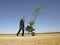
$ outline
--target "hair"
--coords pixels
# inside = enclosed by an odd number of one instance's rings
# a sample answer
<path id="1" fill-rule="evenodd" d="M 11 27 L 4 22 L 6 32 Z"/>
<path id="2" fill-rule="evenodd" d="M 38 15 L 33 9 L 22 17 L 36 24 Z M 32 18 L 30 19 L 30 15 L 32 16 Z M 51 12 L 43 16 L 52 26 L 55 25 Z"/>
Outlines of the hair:
<path id="1" fill-rule="evenodd" d="M 22 17 L 25 18 L 25 16 Z"/>

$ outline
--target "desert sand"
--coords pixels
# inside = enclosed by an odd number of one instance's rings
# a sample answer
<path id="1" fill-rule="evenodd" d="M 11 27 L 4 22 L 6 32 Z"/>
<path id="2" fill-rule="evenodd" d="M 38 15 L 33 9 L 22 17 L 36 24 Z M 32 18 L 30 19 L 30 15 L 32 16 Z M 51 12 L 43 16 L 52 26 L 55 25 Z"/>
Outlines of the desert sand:
<path id="1" fill-rule="evenodd" d="M 22 37 L 20 34 L 18 37 L 14 34 L 0 34 L 0 45 L 60 45 L 60 33 L 55 33 L 51 34 L 37 34 L 34 36 L 29 35 L 27 34 L 24 36 Z"/>

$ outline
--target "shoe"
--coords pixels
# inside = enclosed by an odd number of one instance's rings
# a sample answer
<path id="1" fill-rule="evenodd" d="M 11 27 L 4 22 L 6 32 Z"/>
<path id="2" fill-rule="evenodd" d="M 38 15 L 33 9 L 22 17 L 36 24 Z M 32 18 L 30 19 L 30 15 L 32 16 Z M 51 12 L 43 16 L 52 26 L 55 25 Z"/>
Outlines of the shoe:
<path id="1" fill-rule="evenodd" d="M 22 36 L 24 36 L 23 34 Z"/>
<path id="2" fill-rule="evenodd" d="M 15 35 L 18 36 L 18 34 Z"/>

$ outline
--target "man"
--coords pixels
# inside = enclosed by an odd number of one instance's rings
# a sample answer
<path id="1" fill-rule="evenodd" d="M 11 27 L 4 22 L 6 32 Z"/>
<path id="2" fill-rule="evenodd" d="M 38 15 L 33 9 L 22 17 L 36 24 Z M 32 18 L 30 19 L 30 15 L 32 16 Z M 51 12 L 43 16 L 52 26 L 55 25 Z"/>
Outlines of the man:
<path id="1" fill-rule="evenodd" d="M 23 16 L 23 17 L 20 21 L 19 30 L 17 34 L 17 37 L 22 29 L 22 36 L 24 36 L 24 28 L 25 16 Z"/>

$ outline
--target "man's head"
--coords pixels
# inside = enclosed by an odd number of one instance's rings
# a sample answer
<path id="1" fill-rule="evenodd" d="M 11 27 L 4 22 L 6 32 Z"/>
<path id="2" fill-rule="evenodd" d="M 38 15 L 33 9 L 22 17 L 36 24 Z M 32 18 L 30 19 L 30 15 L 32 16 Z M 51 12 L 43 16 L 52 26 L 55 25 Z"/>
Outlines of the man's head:
<path id="1" fill-rule="evenodd" d="M 22 19 L 25 21 L 25 17 L 24 15 Z"/>

